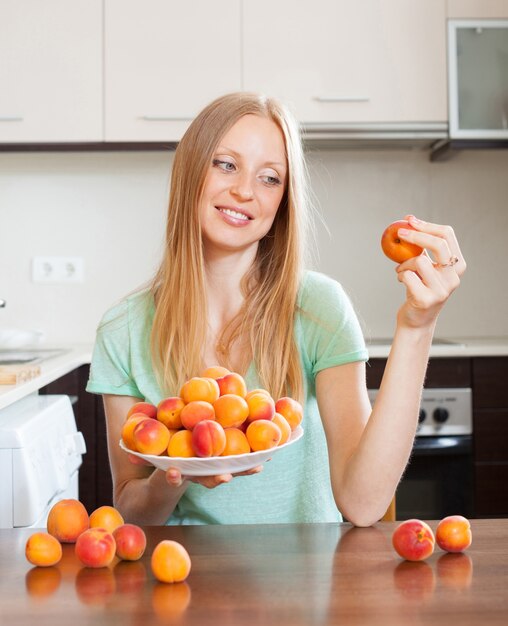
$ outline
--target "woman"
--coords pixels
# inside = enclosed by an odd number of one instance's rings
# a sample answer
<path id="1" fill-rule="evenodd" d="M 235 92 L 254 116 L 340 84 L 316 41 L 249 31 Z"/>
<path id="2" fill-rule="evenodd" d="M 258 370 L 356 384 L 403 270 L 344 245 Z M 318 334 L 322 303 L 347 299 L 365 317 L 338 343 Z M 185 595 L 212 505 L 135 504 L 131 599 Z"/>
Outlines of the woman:
<path id="1" fill-rule="evenodd" d="M 254 94 L 236 93 L 215 100 L 194 120 L 176 150 L 172 175 L 164 260 L 150 288 L 131 296 L 106 314 L 98 332 L 88 390 L 104 396 L 115 504 L 128 521 L 142 524 L 227 523 L 341 521 L 341 514 L 359 527 L 377 522 L 388 507 L 407 462 L 415 434 L 422 386 L 436 319 L 449 294 L 456 288 L 466 266 L 452 229 L 408 217 L 416 231 L 400 231 L 400 238 L 427 248 L 435 260 L 425 254 L 397 266 L 398 278 L 406 287 L 407 298 L 399 310 L 393 344 L 374 410 L 370 408 L 365 381 L 366 349 L 356 316 L 339 284 L 320 273 L 304 271 L 302 262 L 307 224 L 306 174 L 297 125 L 279 102 Z M 142 398 L 156 405 L 164 396 L 177 395 L 183 381 L 218 363 L 245 376 L 248 388 L 266 387 L 275 398 L 288 394 L 304 403 L 304 438 L 280 452 L 265 466 L 237 476 L 225 475 L 188 479 L 172 467 L 166 472 L 132 463 L 118 445 L 122 425 L 129 408 Z"/>

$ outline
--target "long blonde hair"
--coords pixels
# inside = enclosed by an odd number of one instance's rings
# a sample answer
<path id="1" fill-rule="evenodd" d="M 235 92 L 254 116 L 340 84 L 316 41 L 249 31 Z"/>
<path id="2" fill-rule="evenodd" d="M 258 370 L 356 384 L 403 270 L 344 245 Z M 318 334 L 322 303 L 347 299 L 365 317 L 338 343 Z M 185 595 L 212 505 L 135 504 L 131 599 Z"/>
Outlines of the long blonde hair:
<path id="1" fill-rule="evenodd" d="M 220 342 L 224 347 L 223 355 L 219 355 L 220 364 L 230 368 L 229 351 L 234 341 L 239 340 L 246 346 L 247 363 L 253 357 L 261 385 L 277 397 L 288 394 L 301 399 L 303 394 L 302 372 L 294 332 L 297 296 L 304 265 L 305 237 L 309 221 L 308 201 L 306 197 L 307 175 L 297 122 L 277 100 L 257 94 L 240 92 L 226 95 L 213 101 L 195 118 L 176 149 L 172 173 L 166 231 L 165 254 L 151 286 L 156 305 L 151 337 L 152 359 L 162 388 L 168 393 L 177 393 L 185 380 L 198 374 L 203 367 L 202 352 L 207 336 L 207 307 L 204 284 L 204 260 L 198 209 L 206 177 L 216 149 L 224 134 L 244 115 L 253 114 L 273 120 L 283 132 L 288 164 L 287 186 L 271 230 L 260 242 L 253 266 L 242 281 L 243 306 L 238 314 L 222 331 Z"/>

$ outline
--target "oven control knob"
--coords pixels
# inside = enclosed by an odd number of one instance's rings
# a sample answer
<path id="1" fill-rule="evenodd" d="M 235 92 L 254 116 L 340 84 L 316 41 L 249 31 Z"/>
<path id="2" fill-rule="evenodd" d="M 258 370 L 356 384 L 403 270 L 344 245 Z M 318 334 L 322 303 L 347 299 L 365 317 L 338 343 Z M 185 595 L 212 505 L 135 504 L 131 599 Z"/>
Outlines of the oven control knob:
<path id="1" fill-rule="evenodd" d="M 446 408 L 439 407 L 435 409 L 433 413 L 433 417 L 434 421 L 441 424 L 447 421 L 449 417 L 449 412 Z"/>
<path id="2" fill-rule="evenodd" d="M 424 409 L 420 409 L 418 418 L 418 422 L 421 423 L 425 420 L 426 416 L 426 412 Z"/>

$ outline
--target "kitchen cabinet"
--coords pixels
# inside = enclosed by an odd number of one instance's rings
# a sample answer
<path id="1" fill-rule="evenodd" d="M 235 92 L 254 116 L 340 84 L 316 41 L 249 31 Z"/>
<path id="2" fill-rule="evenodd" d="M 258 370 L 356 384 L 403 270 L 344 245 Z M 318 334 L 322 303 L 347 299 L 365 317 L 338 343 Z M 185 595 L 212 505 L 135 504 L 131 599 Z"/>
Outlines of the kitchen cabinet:
<path id="1" fill-rule="evenodd" d="M 86 443 L 87 450 L 83 458 L 83 462 L 79 470 L 79 498 L 90 513 L 101 505 L 112 505 L 112 483 L 107 446 L 105 417 L 102 397 L 86 392 L 85 390 L 89 375 L 89 365 L 83 365 L 39 390 L 39 394 L 63 394 L 68 395 L 72 398 L 74 411 L 78 430 L 82 432 Z"/>
<path id="2" fill-rule="evenodd" d="M 475 469 L 476 481 L 475 498 L 477 515 L 483 517 L 495 517 L 508 516 L 508 497 L 506 487 L 508 483 L 508 398 L 507 394 L 508 370 L 508 357 L 485 357 L 473 359 L 473 413 L 475 440 Z"/>
<path id="3" fill-rule="evenodd" d="M 92 142 L 102 140 L 102 0 L 44 0 L 3 0 L 0 4 L 0 83 L 2 87 L 0 98 L 0 143 L 19 143 Z"/>
<path id="4" fill-rule="evenodd" d="M 508 18 L 508 2 L 505 0 L 447 0 L 447 17 L 452 18 L 476 18 L 483 19 Z"/>
<path id="5" fill-rule="evenodd" d="M 446 73 L 446 8 L 444 0 L 366 0 L 359 2 L 344 0 L 280 0 L 274 3 L 269 0 L 259 0 L 243 4 L 243 64 L 244 88 L 278 96 L 292 106 L 298 118 L 307 125 L 338 123 L 393 123 L 444 122 L 447 118 Z"/>
<path id="6" fill-rule="evenodd" d="M 207 0 L 187 0 L 181 4 L 164 0 L 105 0 L 105 56 L 104 60 L 105 102 L 105 142 L 124 141 L 178 141 L 192 119 L 206 104 L 219 95 L 241 89 L 240 2 L 214 3 Z"/>

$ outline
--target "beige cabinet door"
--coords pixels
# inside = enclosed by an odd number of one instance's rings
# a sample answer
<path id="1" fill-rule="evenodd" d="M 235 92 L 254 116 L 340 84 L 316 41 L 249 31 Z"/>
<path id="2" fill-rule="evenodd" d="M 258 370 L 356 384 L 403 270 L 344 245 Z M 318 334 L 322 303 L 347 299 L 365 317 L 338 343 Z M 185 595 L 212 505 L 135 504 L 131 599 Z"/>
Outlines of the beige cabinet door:
<path id="1" fill-rule="evenodd" d="M 193 117 L 214 98 L 228 92 L 239 90 L 241 86 L 240 31 L 240 2 L 236 0 L 218 3 L 207 0 L 186 0 L 182 2 L 163 0 L 105 0 L 105 141 L 178 141 Z"/>
<path id="2" fill-rule="evenodd" d="M 485 19 L 508 18 L 508 0 L 447 0 L 447 14 L 449 18 L 480 18 Z"/>
<path id="3" fill-rule="evenodd" d="M 1 0 L 0 5 L 0 143 L 64 142 L 93 142 L 102 140 L 102 0 Z"/>
<path id="4" fill-rule="evenodd" d="M 243 30 L 244 85 L 246 89 L 259 91 L 278 96 L 291 105 L 301 122 L 308 123 L 396 123 L 445 122 L 447 118 L 446 75 L 446 0 L 278 0 L 257 0 L 253 2 L 245 0 L 243 12 Z"/>

